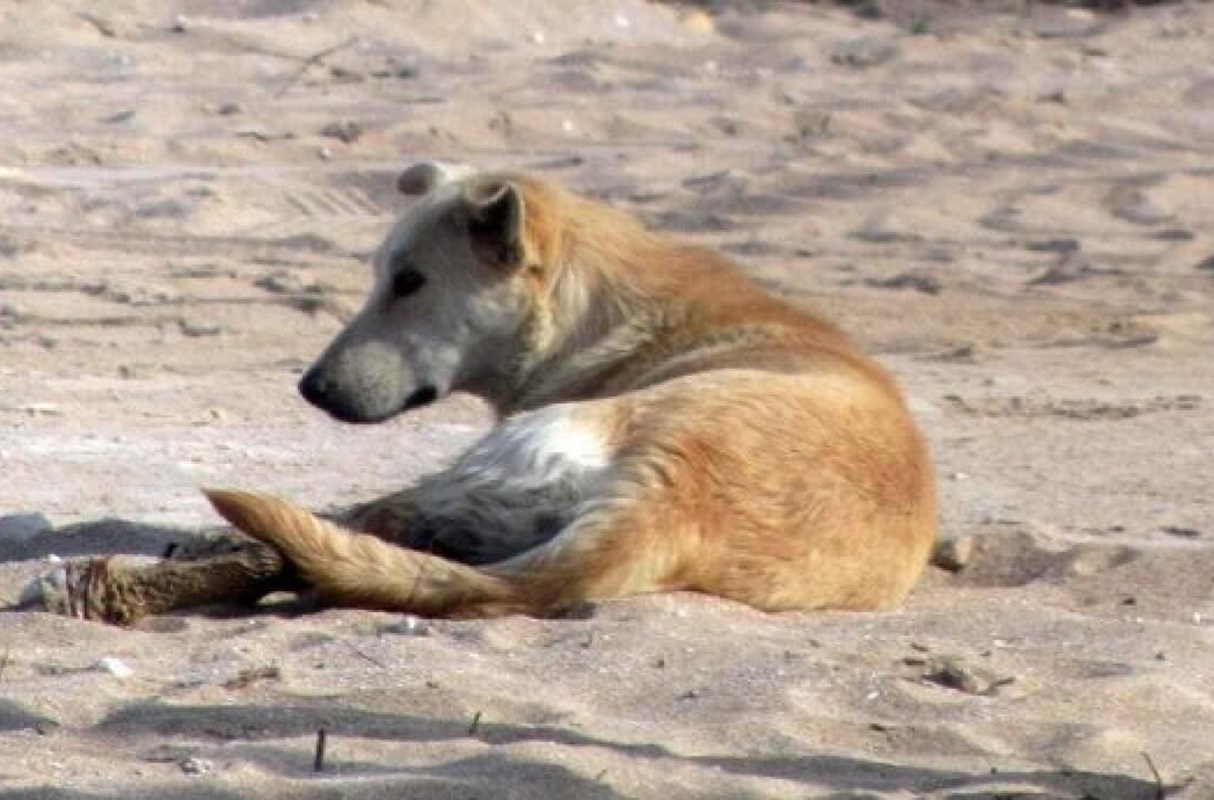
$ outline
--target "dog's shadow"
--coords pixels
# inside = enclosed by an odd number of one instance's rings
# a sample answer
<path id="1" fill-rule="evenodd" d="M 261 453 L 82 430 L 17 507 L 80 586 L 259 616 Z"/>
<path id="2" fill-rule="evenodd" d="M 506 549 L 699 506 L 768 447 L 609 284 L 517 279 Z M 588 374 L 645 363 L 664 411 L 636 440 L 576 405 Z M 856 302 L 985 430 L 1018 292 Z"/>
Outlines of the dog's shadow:
<path id="1" fill-rule="evenodd" d="M 45 530 L 28 537 L 0 537 L 0 563 L 6 562 L 40 560 L 53 556 L 68 558 L 129 554 L 163 556 L 181 547 L 195 545 L 214 531 L 151 524 L 118 518 L 104 518 Z"/>

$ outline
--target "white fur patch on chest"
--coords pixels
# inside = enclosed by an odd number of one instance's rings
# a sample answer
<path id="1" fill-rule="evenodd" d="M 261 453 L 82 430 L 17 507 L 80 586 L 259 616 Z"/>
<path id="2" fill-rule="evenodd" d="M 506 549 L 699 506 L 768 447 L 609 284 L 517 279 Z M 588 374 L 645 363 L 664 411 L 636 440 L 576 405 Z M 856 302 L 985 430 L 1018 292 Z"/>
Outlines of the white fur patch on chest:
<path id="1" fill-rule="evenodd" d="M 426 528 L 433 533 L 433 545 L 440 545 L 484 561 L 503 560 L 549 540 L 576 518 L 582 505 L 594 499 L 613 461 L 613 451 L 610 442 L 591 416 L 574 404 L 544 408 L 511 418 L 492 430 L 448 469 L 425 478 L 417 487 L 416 501 Z"/>
<path id="2" fill-rule="evenodd" d="M 580 483 L 595 477 L 610 464 L 611 456 L 606 438 L 597 427 L 585 420 L 579 420 L 569 407 L 551 407 L 519 415 L 499 425 L 460 459 L 455 468 L 459 473 L 484 479 L 517 484 L 543 484 L 561 481 Z"/>

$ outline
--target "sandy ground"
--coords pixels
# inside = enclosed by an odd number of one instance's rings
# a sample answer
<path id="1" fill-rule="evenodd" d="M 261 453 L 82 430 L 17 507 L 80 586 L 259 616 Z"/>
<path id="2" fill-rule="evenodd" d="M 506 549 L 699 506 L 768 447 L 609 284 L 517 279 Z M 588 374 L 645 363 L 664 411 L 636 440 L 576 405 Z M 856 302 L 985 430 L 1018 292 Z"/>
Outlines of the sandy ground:
<path id="1" fill-rule="evenodd" d="M 250 615 L 178 615 L 124 630 L 32 612 L 0 614 L 0 797 L 97 798 L 820 798 L 1214 798 L 1214 173 L 1214 6 L 1192 2 L 1103 16 L 1038 4 L 1027 17 L 977 5 L 887 2 L 884 19 L 815 4 L 707 13 L 639 2 L 223 0 L 84 2 L 0 4 L 0 514 L 45 514 L 0 521 L 0 604 L 10 604 L 49 554 L 155 552 L 215 522 L 195 488 L 201 483 L 265 488 L 321 508 L 376 495 L 439 465 L 484 428 L 484 410 L 458 397 L 376 429 L 346 429 L 307 407 L 293 392 L 298 373 L 357 305 L 368 275 L 363 262 L 400 203 L 392 177 L 412 159 L 435 156 L 532 169 L 638 212 L 655 226 L 729 251 L 770 287 L 834 317 L 897 372 L 932 443 L 941 476 L 944 537 L 974 537 L 972 562 L 957 573 L 934 568 L 901 613 L 764 615 L 711 598 L 673 595 L 602 604 L 580 619 L 415 623 L 395 615 L 271 606 Z M 313 770 L 318 729 L 328 733 L 323 770 Z"/>

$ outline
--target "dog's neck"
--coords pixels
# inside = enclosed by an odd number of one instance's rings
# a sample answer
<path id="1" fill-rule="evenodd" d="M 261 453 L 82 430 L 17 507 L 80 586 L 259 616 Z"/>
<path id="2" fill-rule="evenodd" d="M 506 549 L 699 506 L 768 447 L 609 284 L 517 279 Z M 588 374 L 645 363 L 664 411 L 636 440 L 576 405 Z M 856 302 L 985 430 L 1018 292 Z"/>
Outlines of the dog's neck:
<path id="1" fill-rule="evenodd" d="M 613 389 L 627 383 L 627 377 L 637 370 L 638 354 L 653 347 L 657 337 L 652 329 L 643 324 L 621 323 L 593 337 L 588 337 L 585 346 L 575 347 L 539 362 L 527 375 L 504 405 L 506 413 L 538 407 L 555 402 L 588 399 L 613 394 Z"/>
<path id="2" fill-rule="evenodd" d="M 604 395 L 645 361 L 644 352 L 653 348 L 664 330 L 663 310 L 636 285 L 619 286 L 607 276 L 580 265 L 576 272 L 571 269 L 550 287 L 545 302 L 538 305 L 533 315 L 519 331 L 509 350 L 516 354 L 512 360 L 498 365 L 492 378 L 481 385 L 478 392 L 501 416 L 557 402 L 586 399 Z"/>

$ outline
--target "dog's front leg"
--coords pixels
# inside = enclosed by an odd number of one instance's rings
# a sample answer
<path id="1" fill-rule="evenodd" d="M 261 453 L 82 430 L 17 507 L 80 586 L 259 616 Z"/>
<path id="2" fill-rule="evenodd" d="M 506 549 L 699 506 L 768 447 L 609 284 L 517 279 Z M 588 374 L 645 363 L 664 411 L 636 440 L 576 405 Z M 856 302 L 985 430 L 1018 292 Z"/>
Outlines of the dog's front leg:
<path id="1" fill-rule="evenodd" d="M 274 549 L 257 542 L 245 540 L 234 543 L 227 552 L 191 560 L 122 555 L 69 562 L 38 579 L 26 591 L 25 602 L 62 614 L 129 626 L 144 617 L 186 608 L 221 604 L 254 602 L 271 591 L 292 588 L 289 566 Z"/>

